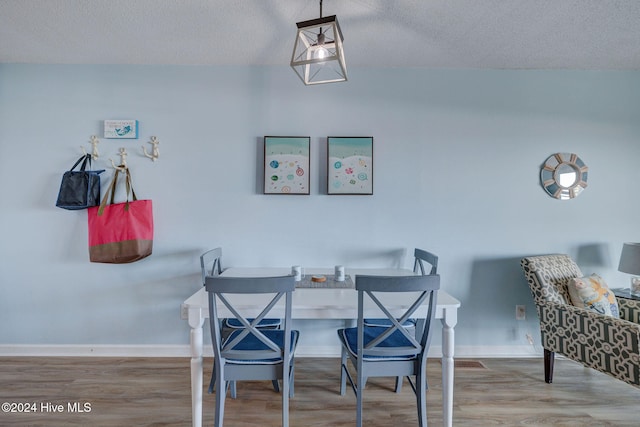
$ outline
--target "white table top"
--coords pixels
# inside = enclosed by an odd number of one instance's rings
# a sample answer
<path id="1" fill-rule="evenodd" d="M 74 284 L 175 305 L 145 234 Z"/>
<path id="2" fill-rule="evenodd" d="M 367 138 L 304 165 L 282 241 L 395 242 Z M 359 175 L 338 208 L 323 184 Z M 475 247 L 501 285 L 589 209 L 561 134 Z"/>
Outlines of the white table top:
<path id="1" fill-rule="evenodd" d="M 340 288 L 297 288 L 293 294 L 292 311 L 292 318 L 299 319 L 357 319 L 357 293 L 354 289 Z M 290 268 L 242 268 L 234 267 L 224 271 L 222 275 L 232 277 L 264 277 L 290 274 Z M 457 309 L 460 305 L 459 301 L 444 291 L 439 289 L 435 317 L 439 319 L 444 317 L 444 309 Z M 203 309 L 201 315 L 208 318 L 208 297 L 204 286 L 183 303 L 188 308 L 194 308 Z M 413 275 L 412 270 L 390 269 L 350 269 L 345 273 L 353 276 L 359 274 L 382 275 Z M 256 295 L 238 295 L 235 303 L 239 309 L 250 309 L 257 306 Z M 305 271 L 305 275 L 328 274 L 333 274 L 333 269 L 310 268 Z M 390 294 L 385 303 L 394 312 L 393 303 L 394 295 Z M 407 308 L 403 299 L 402 303 L 398 303 L 396 310 L 401 311 Z M 371 317 L 380 313 L 370 312 Z M 246 297 L 246 302 L 241 300 Z"/>

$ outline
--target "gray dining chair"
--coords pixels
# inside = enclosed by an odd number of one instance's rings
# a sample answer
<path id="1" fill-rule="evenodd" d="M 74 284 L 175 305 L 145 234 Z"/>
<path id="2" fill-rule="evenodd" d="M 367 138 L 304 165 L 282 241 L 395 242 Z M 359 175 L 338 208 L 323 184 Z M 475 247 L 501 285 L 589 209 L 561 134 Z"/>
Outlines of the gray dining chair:
<path id="1" fill-rule="evenodd" d="M 201 274 L 203 287 L 206 283 L 206 278 L 220 275 L 224 271 L 221 260 L 222 256 L 222 248 L 218 247 L 207 251 L 200 256 Z M 226 336 L 235 330 L 243 328 L 243 326 L 236 318 L 225 318 L 221 320 L 222 326 L 223 336 Z M 280 327 L 281 323 L 281 319 L 277 318 L 268 318 L 260 321 L 256 327 L 268 329 L 276 329 Z M 213 371 L 208 390 L 209 394 L 213 393 L 215 378 L 215 371 Z M 231 397 L 236 399 L 236 383 L 231 383 Z M 273 381 L 275 391 L 279 391 L 279 387 L 277 381 Z"/>
<path id="2" fill-rule="evenodd" d="M 437 274 L 438 260 L 438 256 L 428 251 L 416 248 L 414 250 L 414 262 L 413 271 L 414 273 L 423 275 L 430 274 L 430 275 Z M 387 319 L 377 318 L 365 318 L 364 321 L 365 326 L 374 326 L 387 327 L 391 326 L 391 322 Z M 407 319 L 402 325 L 408 328 L 416 328 L 416 335 L 420 334 L 420 329 L 423 325 L 422 322 L 417 322 L 416 319 Z M 401 392 L 403 379 L 401 376 L 396 379 L 396 391 L 397 393 Z M 429 269 L 424 265 L 428 264 Z"/>
<path id="3" fill-rule="evenodd" d="M 293 395 L 294 357 L 299 335 L 298 331 L 291 329 L 292 294 L 295 288 L 295 278 L 291 275 L 278 277 L 242 278 L 238 277 L 206 276 L 205 285 L 208 295 L 211 334 L 214 353 L 215 389 L 215 427 L 223 427 L 223 421 L 225 400 L 229 384 L 241 380 L 263 380 L 282 381 L 282 426 L 286 427 L 289 423 L 289 398 Z M 257 316 L 249 318 L 243 312 L 242 308 L 233 304 L 234 294 L 269 294 L 263 309 Z M 283 327 L 279 329 L 268 329 L 258 328 L 259 322 L 267 316 L 274 308 L 282 304 L 284 298 L 284 310 Z M 224 338 L 222 334 L 222 325 L 219 315 L 219 307 L 225 306 L 243 326 Z"/>
<path id="4" fill-rule="evenodd" d="M 221 260 L 222 256 L 222 248 L 218 247 L 210 250 L 200 256 L 201 266 L 202 282 L 204 286 L 206 276 L 213 276 L 221 274 L 223 271 Z M 223 320 L 224 331 L 228 333 L 235 329 L 241 328 L 242 326 L 236 319 L 228 318 Z M 264 319 L 260 322 L 259 327 L 266 328 L 278 328 L 281 323 L 281 319 L 274 318 L 272 319 Z"/>
<path id="5" fill-rule="evenodd" d="M 206 277 L 211 276 L 216 276 L 222 273 L 223 269 L 221 264 L 222 252 L 222 247 L 216 247 L 218 248 L 211 249 L 205 252 L 200 256 L 201 272 L 202 283 L 204 287 Z"/>
<path id="6" fill-rule="evenodd" d="M 340 392 L 343 396 L 346 391 L 346 383 L 347 377 L 357 398 L 356 413 L 356 427 L 362 427 L 363 395 L 366 382 L 369 377 L 407 377 L 416 396 L 419 426 L 426 427 L 427 423 L 426 408 L 426 398 L 427 382 L 426 374 L 427 354 L 431 338 L 431 327 L 434 320 L 438 290 L 440 286 L 440 276 L 436 274 L 420 276 L 369 276 L 357 275 L 355 284 L 358 295 L 358 318 L 356 327 L 337 330 L 342 345 L 341 360 L 341 379 Z M 364 326 L 364 305 L 371 302 L 376 305 L 389 321 L 390 327 Z M 406 297 L 407 310 L 403 314 L 393 313 L 383 303 L 385 293 L 401 294 Z M 426 319 L 420 337 L 416 337 L 415 332 L 403 326 L 404 322 L 412 316 Z M 347 366 L 348 359 L 356 370 L 356 380 L 352 378 Z"/>
<path id="7" fill-rule="evenodd" d="M 414 251 L 414 258 L 415 258 L 413 271 L 416 273 L 421 272 L 419 273 L 423 275 L 430 274 L 430 275 L 437 274 L 438 262 L 438 256 L 432 253 L 422 249 L 416 248 Z M 430 268 L 427 274 L 427 268 L 425 268 L 425 263 L 429 264 Z"/>

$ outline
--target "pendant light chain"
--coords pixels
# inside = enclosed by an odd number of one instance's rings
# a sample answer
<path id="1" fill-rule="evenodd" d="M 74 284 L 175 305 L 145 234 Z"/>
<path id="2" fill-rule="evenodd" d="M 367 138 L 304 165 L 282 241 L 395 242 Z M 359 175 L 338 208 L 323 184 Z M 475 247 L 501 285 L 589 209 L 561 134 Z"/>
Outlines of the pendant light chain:
<path id="1" fill-rule="evenodd" d="M 323 16 L 323 10 L 322 12 L 323 4 L 323 0 L 321 0 L 319 1 L 320 11 L 320 20 Z M 322 27 L 320 27 L 319 36 L 319 40 L 317 41 L 321 41 L 324 42 L 324 36 L 322 32 Z"/>

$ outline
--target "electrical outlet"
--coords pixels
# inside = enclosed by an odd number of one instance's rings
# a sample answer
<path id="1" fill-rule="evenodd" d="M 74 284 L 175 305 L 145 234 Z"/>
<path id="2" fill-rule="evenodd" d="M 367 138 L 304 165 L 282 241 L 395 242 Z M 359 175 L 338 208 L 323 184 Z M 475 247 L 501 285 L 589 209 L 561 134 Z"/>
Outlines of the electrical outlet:
<path id="1" fill-rule="evenodd" d="M 181 307 L 181 319 L 184 320 L 188 319 L 188 309 L 186 305 L 184 304 L 182 304 Z"/>
<path id="2" fill-rule="evenodd" d="M 516 320 L 525 320 L 526 318 L 526 309 L 525 305 L 516 305 L 516 315 L 515 313 Z"/>

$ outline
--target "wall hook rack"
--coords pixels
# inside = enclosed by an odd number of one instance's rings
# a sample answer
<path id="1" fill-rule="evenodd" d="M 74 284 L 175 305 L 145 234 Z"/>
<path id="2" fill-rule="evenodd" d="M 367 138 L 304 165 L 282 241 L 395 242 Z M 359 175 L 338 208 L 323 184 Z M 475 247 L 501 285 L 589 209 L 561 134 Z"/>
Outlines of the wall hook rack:
<path id="1" fill-rule="evenodd" d="M 120 165 L 116 166 L 112 159 L 110 158 L 111 163 L 113 168 L 124 172 L 128 168 L 126 159 L 128 154 L 125 149 L 126 148 L 122 147 L 119 150 L 119 154 L 121 158 Z"/>
<path id="2" fill-rule="evenodd" d="M 100 141 L 97 137 L 96 135 L 92 135 L 89 142 L 91 144 L 92 148 L 91 156 L 93 160 L 97 160 L 99 156 L 99 152 L 98 151 L 97 146 Z M 84 147 L 82 145 L 81 148 L 84 155 L 88 155 Z"/>
<path id="3" fill-rule="evenodd" d="M 151 136 L 149 141 L 147 142 L 151 144 L 152 144 L 152 150 L 151 154 L 148 153 L 144 145 L 142 148 L 145 157 L 149 158 L 153 161 L 155 162 L 159 157 L 159 151 L 158 147 L 159 143 L 156 136 Z"/>

